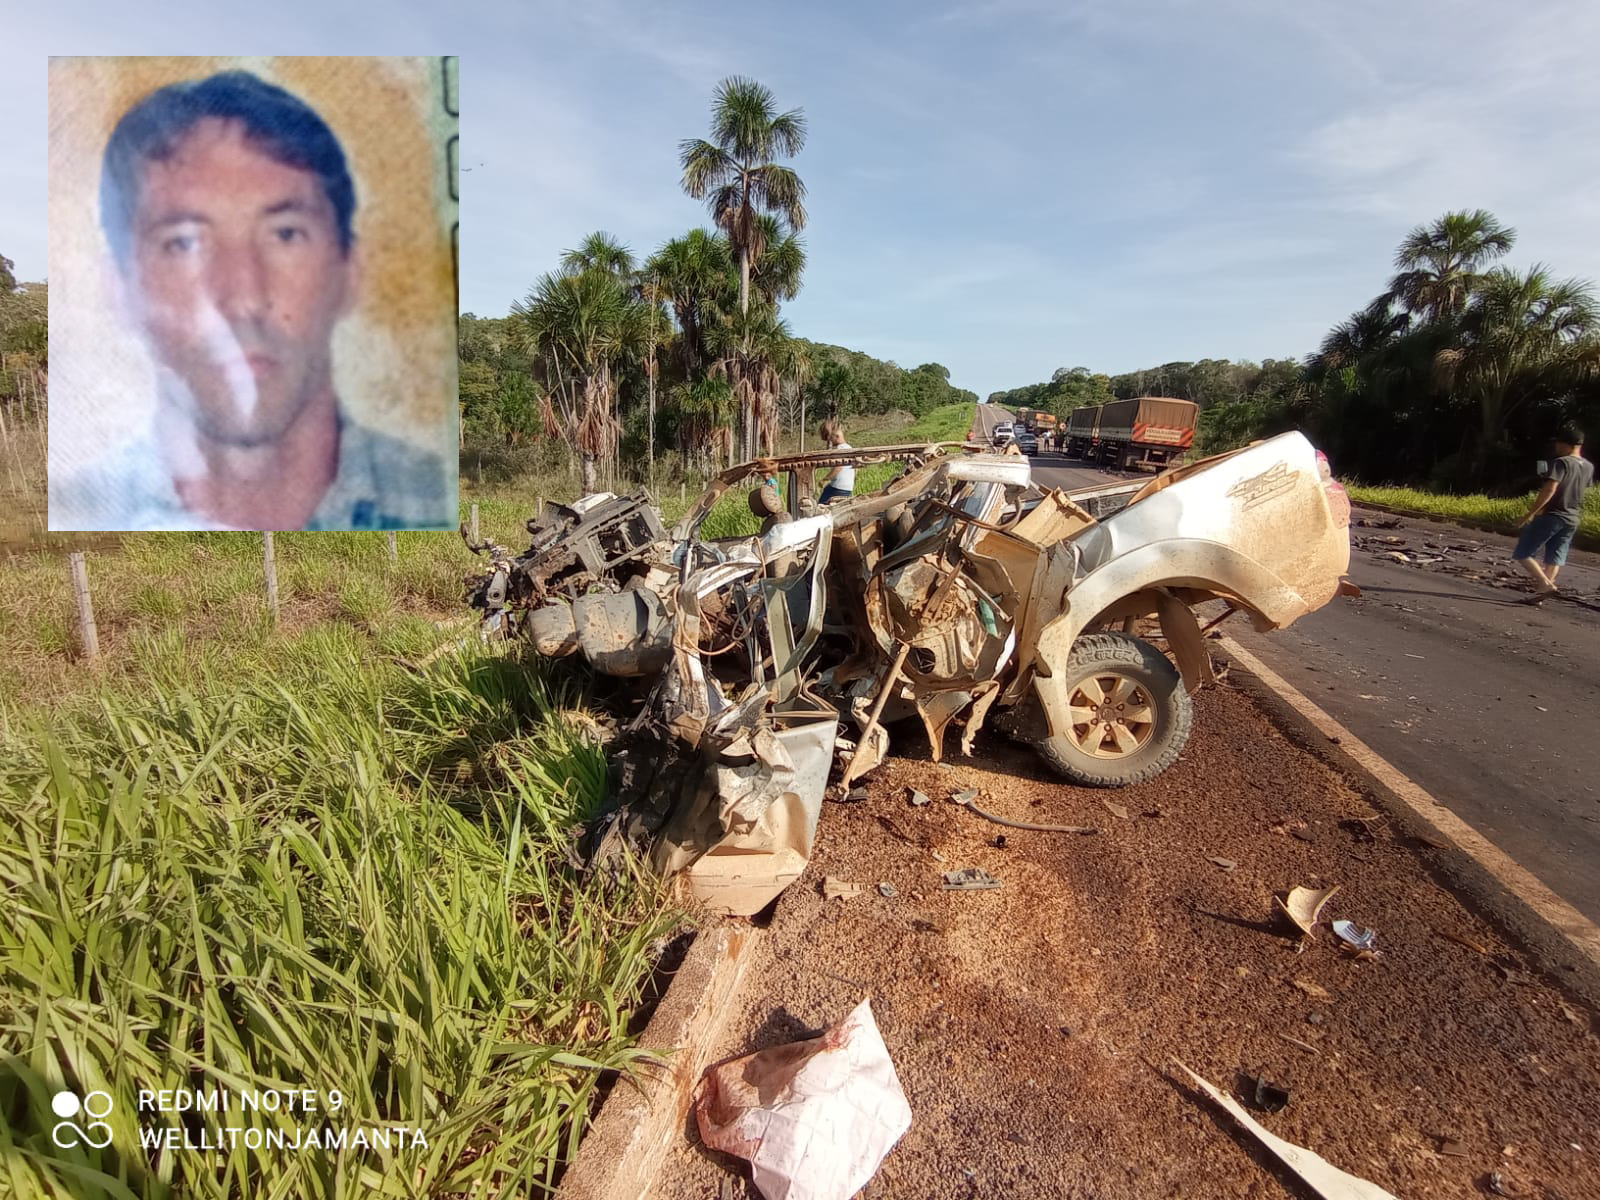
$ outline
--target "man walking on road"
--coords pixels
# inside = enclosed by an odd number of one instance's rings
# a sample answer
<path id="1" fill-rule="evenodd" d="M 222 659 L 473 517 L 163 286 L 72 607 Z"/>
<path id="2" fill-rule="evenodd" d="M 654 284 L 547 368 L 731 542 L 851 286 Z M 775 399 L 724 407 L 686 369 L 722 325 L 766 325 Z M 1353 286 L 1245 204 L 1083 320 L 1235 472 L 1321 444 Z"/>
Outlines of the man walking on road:
<path id="1" fill-rule="evenodd" d="M 1512 556 L 1535 581 L 1537 591 L 1523 601 L 1535 605 L 1557 592 L 1556 579 L 1579 524 L 1584 494 L 1594 481 L 1594 466 L 1580 455 L 1584 434 L 1574 426 L 1566 426 L 1557 433 L 1554 444 L 1558 455 L 1541 475 L 1543 482 L 1533 508 L 1520 526 L 1522 530 Z M 1538 561 L 1541 550 L 1544 566 Z"/>

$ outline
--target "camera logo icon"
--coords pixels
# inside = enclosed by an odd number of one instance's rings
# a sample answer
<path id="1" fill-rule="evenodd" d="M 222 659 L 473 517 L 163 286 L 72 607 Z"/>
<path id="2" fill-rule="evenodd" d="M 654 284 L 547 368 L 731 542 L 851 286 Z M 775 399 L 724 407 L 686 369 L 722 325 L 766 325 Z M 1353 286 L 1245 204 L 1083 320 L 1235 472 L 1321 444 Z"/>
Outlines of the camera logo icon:
<path id="1" fill-rule="evenodd" d="M 98 1149 L 109 1145 L 112 1139 L 112 1128 L 105 1120 L 113 1112 L 114 1102 L 109 1093 L 99 1090 L 87 1092 L 81 1099 L 76 1093 L 64 1090 L 54 1094 L 51 1109 L 60 1120 L 52 1129 L 52 1140 L 60 1148 L 71 1148 L 82 1145 Z M 82 1125 L 73 1119 L 80 1116 L 87 1119 Z"/>

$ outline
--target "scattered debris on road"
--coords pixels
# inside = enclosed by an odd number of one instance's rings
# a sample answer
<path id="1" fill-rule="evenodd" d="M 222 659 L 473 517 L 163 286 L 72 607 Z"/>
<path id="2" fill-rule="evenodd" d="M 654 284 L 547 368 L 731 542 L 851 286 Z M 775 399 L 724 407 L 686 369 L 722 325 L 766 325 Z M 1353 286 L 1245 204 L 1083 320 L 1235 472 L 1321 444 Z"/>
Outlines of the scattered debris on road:
<path id="1" fill-rule="evenodd" d="M 1317 999 L 1328 1000 L 1332 998 L 1330 993 L 1319 984 L 1314 981 L 1302 978 L 1296 978 L 1291 981 L 1292 986 L 1307 995 Z"/>
<path id="2" fill-rule="evenodd" d="M 1255 1121 L 1236 1101 L 1222 1093 L 1180 1061 L 1177 1066 L 1215 1103 L 1222 1108 L 1311 1188 L 1326 1200 L 1398 1200 L 1392 1194 L 1366 1180 L 1347 1174 L 1308 1149 L 1278 1138 Z"/>
<path id="3" fill-rule="evenodd" d="M 1331 926 L 1335 934 L 1346 944 L 1363 951 L 1374 951 L 1377 935 L 1375 931 L 1361 928 L 1347 919 L 1340 919 L 1332 922 Z"/>
<path id="4" fill-rule="evenodd" d="M 1279 1112 L 1286 1108 L 1290 1100 L 1290 1093 L 1288 1089 L 1269 1081 L 1265 1073 L 1259 1073 L 1254 1080 L 1254 1103 L 1259 1110 L 1269 1113 Z"/>
<path id="5" fill-rule="evenodd" d="M 1004 817 L 986 810 L 975 803 L 976 798 L 980 793 L 975 789 L 951 795 L 953 803 L 989 821 L 1010 828 L 1038 832 L 1065 833 L 1085 835 L 1098 833 L 1098 827 L 1088 826 L 1051 824 L 1027 822 Z M 998 840 L 999 845 L 1005 845 L 1003 837 Z"/>
<path id="6" fill-rule="evenodd" d="M 1355 861 L 1345 821 L 1372 818 L 1371 796 L 1322 764 L 1313 748 L 1280 742 L 1244 693 L 1209 688 L 1196 698 L 1206 719 L 1183 766 L 1130 792 L 1108 793 L 1129 807 L 1134 822 L 1103 827 L 1098 842 L 1012 832 L 1006 852 L 989 848 L 997 829 L 946 802 L 951 789 L 978 789 L 982 806 L 1043 821 L 1080 820 L 1097 796 L 1060 786 L 1006 744 L 986 739 L 952 776 L 922 753 L 894 757 L 872 782 L 870 803 L 826 808 L 810 876 L 895 881 L 898 898 L 827 903 L 813 883 L 780 896 L 713 1058 L 739 1054 L 825 1026 L 861 998 L 849 980 L 871 980 L 873 1008 L 916 1120 L 865 1192 L 870 1196 L 1104 1197 L 1314 1195 L 1176 1070 L 1150 1071 L 1176 1057 L 1227 1092 L 1267 1129 L 1400 1197 L 1470 1196 L 1491 1167 L 1524 1195 L 1600 1196 L 1600 1161 L 1583 1132 L 1600 1121 L 1600 1073 L 1591 1032 L 1562 1013 L 1559 1001 L 1588 1016 L 1555 978 L 1512 987 L 1478 955 L 1437 940 L 1434 929 L 1453 930 L 1518 963 L 1516 944 L 1441 883 L 1434 855 L 1397 821 L 1375 822 L 1369 861 Z M 730 1167 L 693 1138 L 674 1146 L 665 1179 L 647 1200 L 705 1200 Z M 1327 905 L 1304 956 L 1293 953 L 1301 932 L 1272 910 L 1267 895 L 1279 883 L 1342 887 Z M 1349 918 L 1377 930 L 1387 957 L 1365 970 L 1344 958 L 1328 918 Z M 1004 888 L 979 894 L 942 890 L 941 872 L 976 864 L 1003 880 Z M 1276 1116 L 1259 1113 L 1241 1070 L 1289 1088 L 1292 1102 Z M 1268 831 L 1286 812 L 1320 833 L 1311 846 Z M 1435 1130 L 1466 1143 L 1469 1158 L 1440 1157 Z M 913 809 L 901 802 L 908 786 L 933 796 L 932 805 Z M 1236 858 L 1237 872 L 1223 873 L 1207 855 Z M 890 818 L 907 838 L 885 836 L 881 817 Z M 1297 977 L 1323 988 L 1325 997 L 1292 986 Z M 1159 803 L 1162 821 L 1138 816 Z"/>
<path id="7" fill-rule="evenodd" d="M 779 1045 L 709 1068 L 696 1090 L 693 1109 L 704 1145 L 750 1161 L 754 1184 L 768 1200 L 848 1200 L 871 1180 L 884 1158 L 911 1126 L 912 1113 L 867 1000 L 863 1000 L 853 1012 L 815 1038 Z"/>
<path id="8" fill-rule="evenodd" d="M 1353 521 L 1352 550 L 1374 561 L 1462 579 L 1496 589 L 1527 593 L 1533 584 L 1519 572 L 1507 569 L 1510 534 L 1507 542 L 1466 539 L 1445 541 L 1429 540 L 1419 518 L 1408 522 L 1396 517 L 1381 519 L 1358 517 Z M 1600 598 L 1588 590 L 1563 587 L 1564 597 L 1586 607 L 1596 607 Z M 1362 533 L 1357 530 L 1401 530 L 1403 535 Z"/>
<path id="9" fill-rule="evenodd" d="M 982 868 L 973 867 L 945 872 L 942 876 L 944 890 L 988 890 L 997 889 L 1002 886 L 1001 881 Z"/>
<path id="10" fill-rule="evenodd" d="M 1340 890 L 1338 886 L 1322 889 L 1314 889 L 1296 885 L 1283 899 L 1274 894 L 1273 903 L 1277 910 L 1281 912 L 1305 935 L 1311 934 L 1329 900 Z"/>
<path id="11" fill-rule="evenodd" d="M 859 896 L 862 891 L 861 885 L 856 883 L 842 880 L 830 876 L 823 878 L 822 885 L 823 896 L 827 899 L 850 899 Z"/>

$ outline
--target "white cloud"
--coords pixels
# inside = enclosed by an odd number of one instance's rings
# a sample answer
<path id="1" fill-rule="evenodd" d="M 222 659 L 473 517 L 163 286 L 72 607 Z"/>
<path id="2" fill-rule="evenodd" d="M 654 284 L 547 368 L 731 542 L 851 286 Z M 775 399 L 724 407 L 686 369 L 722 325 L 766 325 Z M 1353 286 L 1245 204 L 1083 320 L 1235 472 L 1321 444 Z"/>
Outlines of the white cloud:
<path id="1" fill-rule="evenodd" d="M 1525 12 L 1521 19 L 1497 21 L 1491 38 L 1465 38 L 1439 25 L 1437 53 L 1409 55 L 1410 76 L 1312 128 L 1289 158 L 1317 186 L 1328 209 L 1376 218 L 1395 231 L 1420 224 L 1453 209 L 1486 207 L 1523 232 L 1520 258 L 1530 243 L 1559 249 L 1562 270 L 1593 273 L 1600 265 L 1591 225 L 1600 208 L 1593 189 L 1600 172 L 1600 146 L 1589 132 L 1600 122 L 1600 82 L 1592 68 L 1592 48 L 1600 42 L 1600 11 L 1589 5 L 1563 4 Z"/>

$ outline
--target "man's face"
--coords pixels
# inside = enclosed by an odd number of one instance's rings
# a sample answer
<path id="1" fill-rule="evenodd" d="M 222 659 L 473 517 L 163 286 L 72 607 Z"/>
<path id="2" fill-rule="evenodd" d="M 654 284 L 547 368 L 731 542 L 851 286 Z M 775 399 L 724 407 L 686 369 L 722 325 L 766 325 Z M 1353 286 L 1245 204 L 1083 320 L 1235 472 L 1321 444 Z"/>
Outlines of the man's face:
<path id="1" fill-rule="evenodd" d="M 253 446 L 276 441 L 331 379 L 330 340 L 333 327 L 353 301 L 355 267 L 340 246 L 335 212 L 314 174 L 272 159 L 245 139 L 238 123 L 207 118 L 185 135 L 167 160 L 146 162 L 134 217 L 134 250 L 129 272 L 131 306 L 164 372 L 164 393 L 181 406 L 205 437 L 232 445 Z"/>

